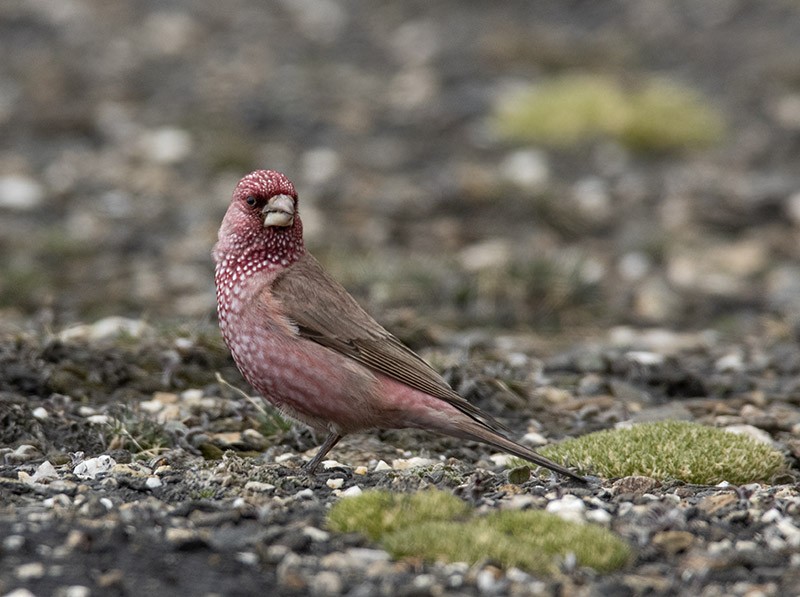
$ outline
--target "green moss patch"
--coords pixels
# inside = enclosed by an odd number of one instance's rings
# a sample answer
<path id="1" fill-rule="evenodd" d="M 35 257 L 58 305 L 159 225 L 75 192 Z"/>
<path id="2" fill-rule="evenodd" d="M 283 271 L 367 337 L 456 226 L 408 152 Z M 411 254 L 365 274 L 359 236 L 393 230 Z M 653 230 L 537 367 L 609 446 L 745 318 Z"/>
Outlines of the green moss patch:
<path id="1" fill-rule="evenodd" d="M 328 522 L 330 529 L 341 532 L 359 532 L 378 542 L 395 557 L 416 557 L 431 561 L 465 561 L 471 563 L 488 560 L 506 568 L 515 566 L 539 575 L 548 575 L 557 572 L 558 562 L 570 553 L 575 554 L 579 565 L 590 567 L 600 572 L 608 572 L 623 566 L 630 558 L 630 550 L 626 543 L 607 530 L 595 525 L 569 522 L 545 511 L 505 511 L 479 516 L 463 502 L 449 493 L 433 490 L 411 495 L 395 494 L 383 491 L 368 491 L 358 497 L 343 499 L 330 510 Z"/>
<path id="2" fill-rule="evenodd" d="M 711 485 L 726 481 L 735 484 L 769 481 L 787 466 L 781 453 L 749 437 L 690 422 L 665 421 L 636 425 L 627 429 L 605 430 L 543 448 L 541 453 L 557 461 L 566 460 L 583 469 L 607 478 L 642 475 L 665 480 L 677 479 L 690 483 Z"/>
<path id="3" fill-rule="evenodd" d="M 596 138 L 613 137 L 635 151 L 667 151 L 706 147 L 719 141 L 724 133 L 724 119 L 697 91 L 667 79 L 653 78 L 634 88 L 624 87 L 612 77 L 596 75 L 565 75 L 503 97 L 497 104 L 492 121 L 494 128 L 501 137 L 512 140 L 540 143 L 568 148 Z"/>

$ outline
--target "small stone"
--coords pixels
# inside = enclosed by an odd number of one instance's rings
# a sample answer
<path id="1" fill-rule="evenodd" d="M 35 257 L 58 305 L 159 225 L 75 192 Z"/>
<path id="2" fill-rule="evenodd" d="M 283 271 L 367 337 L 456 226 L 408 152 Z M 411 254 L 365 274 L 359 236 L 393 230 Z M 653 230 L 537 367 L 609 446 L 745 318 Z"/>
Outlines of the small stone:
<path id="1" fill-rule="evenodd" d="M 511 261 L 512 251 L 509 242 L 503 239 L 490 239 L 469 245 L 461 250 L 458 256 L 461 266 L 467 271 L 471 273 L 475 273 L 488 270 L 496 270 L 504 267 Z"/>
<path id="2" fill-rule="evenodd" d="M 17 551 L 23 547 L 26 540 L 24 536 L 16 534 L 12 534 L 7 536 L 3 538 L 1 544 L 4 551 L 10 552 Z"/>
<path id="3" fill-rule="evenodd" d="M 640 495 L 647 493 L 661 486 L 661 484 L 658 480 L 644 476 L 628 476 L 620 479 L 612 485 L 612 490 L 615 495 L 627 494 Z"/>
<path id="4" fill-rule="evenodd" d="M 592 509 L 587 511 L 585 515 L 586 520 L 590 522 L 596 523 L 605 526 L 609 526 L 611 522 L 612 518 L 611 514 L 605 510 L 597 508 L 599 509 Z"/>
<path id="5" fill-rule="evenodd" d="M 343 589 L 343 584 L 340 575 L 335 572 L 327 570 L 323 570 L 315 575 L 310 582 L 310 591 L 312 595 L 317 596 L 340 595 Z"/>
<path id="6" fill-rule="evenodd" d="M 621 257 L 617 265 L 617 270 L 622 277 L 629 281 L 638 281 L 642 279 L 648 274 L 652 267 L 651 259 L 644 253 L 639 251 L 633 251 L 625 254 Z"/>
<path id="7" fill-rule="evenodd" d="M 746 424 L 736 424 L 734 425 L 729 425 L 724 427 L 724 430 L 735 434 L 747 436 L 757 441 L 771 446 L 775 445 L 771 435 L 767 432 L 752 425 Z"/>
<path id="8" fill-rule="evenodd" d="M 437 460 L 419 457 L 413 457 L 408 459 L 395 459 L 392 463 L 392 468 L 395 470 L 407 470 L 415 468 L 429 466 L 437 463 Z"/>
<path id="9" fill-rule="evenodd" d="M 302 533 L 313 541 L 320 542 L 327 541 L 330 537 L 329 533 L 315 527 L 307 526 L 302 529 Z"/>
<path id="10" fill-rule="evenodd" d="M 548 441 L 543 435 L 537 432 L 527 432 L 521 439 L 522 444 L 534 447 L 547 445 Z"/>
<path id="11" fill-rule="evenodd" d="M 75 466 L 73 470 L 73 474 L 82 479 L 94 479 L 99 475 L 108 472 L 116 465 L 116 461 L 111 457 L 107 455 L 101 455 L 101 456 L 82 461 Z"/>
<path id="12" fill-rule="evenodd" d="M 184 548 L 190 546 L 207 544 L 207 533 L 203 530 L 184 528 L 177 528 L 171 527 L 166 529 L 164 537 L 166 541 L 177 547 Z"/>
<path id="13" fill-rule="evenodd" d="M 58 478 L 59 476 L 54 466 L 48 461 L 44 461 L 37 469 L 30 479 L 32 483 L 41 483 L 50 481 Z"/>
<path id="14" fill-rule="evenodd" d="M 584 514 L 586 507 L 584 503 L 580 498 L 567 494 L 560 499 L 554 500 L 548 503 L 546 507 L 546 511 L 554 514 L 565 520 L 575 522 L 584 522 Z"/>
<path id="15" fill-rule="evenodd" d="M 377 472 L 378 471 L 392 470 L 392 467 L 387 463 L 383 460 L 379 460 L 377 464 L 375 466 L 373 470 Z"/>
<path id="16" fill-rule="evenodd" d="M 309 500 L 313 499 L 315 495 L 313 490 L 311 488 L 307 488 L 299 491 L 294 494 L 293 497 L 296 500 Z"/>
<path id="17" fill-rule="evenodd" d="M 0 208 L 21 211 L 26 211 L 36 209 L 42 202 L 45 196 L 45 192 L 44 187 L 34 179 L 21 175 L 0 176 Z"/>
<path id="18" fill-rule="evenodd" d="M 59 592 L 56 593 L 56 597 L 90 597 L 91 591 L 89 587 L 81 585 L 73 585 L 62 588 Z"/>
<path id="19" fill-rule="evenodd" d="M 36 595 L 27 589 L 23 588 L 18 588 L 4 594 L 3 597 L 37 597 Z"/>
<path id="20" fill-rule="evenodd" d="M 16 577 L 23 581 L 41 578 L 44 576 L 45 572 L 44 564 L 40 562 L 30 562 L 19 566 L 16 568 L 15 573 Z"/>
<path id="21" fill-rule="evenodd" d="M 550 171 L 546 154 L 542 151 L 534 149 L 514 151 L 504 159 L 500 165 L 499 169 L 504 179 L 520 188 L 533 192 L 540 191 L 547 187 L 550 177 Z"/>
<path id="22" fill-rule="evenodd" d="M 49 414 L 47 410 L 43 407 L 37 407 L 31 413 L 33 417 L 39 420 L 44 420 L 48 418 Z"/>
<path id="23" fill-rule="evenodd" d="M 365 466 L 361 465 L 354 469 L 353 473 L 357 475 L 366 475 L 369 469 Z M 384 461 L 379 461 L 378 466 L 379 464 Z M 377 464 L 376 466 L 376 471 L 377 469 Z M 386 464 L 385 461 L 384 464 Z"/>
<path id="24" fill-rule="evenodd" d="M 339 469 L 344 468 L 350 468 L 346 465 L 341 463 L 335 460 L 326 460 L 322 461 L 323 470 Z"/>
<path id="25" fill-rule="evenodd" d="M 326 486 L 331 489 L 339 489 L 343 486 L 344 482 L 344 478 L 333 478 L 326 480 Z"/>
<path id="26" fill-rule="evenodd" d="M 609 192 L 608 187 L 604 180 L 598 177 L 590 176 L 579 181 L 574 185 L 572 194 L 578 211 L 589 221 L 596 225 L 601 225 L 608 221 L 613 214 L 613 208 Z"/>
<path id="27" fill-rule="evenodd" d="M 716 370 L 720 372 L 738 372 L 744 370 L 744 357 L 741 351 L 736 351 L 719 358 L 714 365 Z"/>
<path id="28" fill-rule="evenodd" d="M 686 531 L 663 531 L 655 535 L 652 540 L 653 544 L 659 547 L 669 554 L 674 555 L 685 551 L 694 543 L 694 535 Z"/>
<path id="29" fill-rule="evenodd" d="M 185 130 L 173 127 L 163 127 L 143 134 L 139 142 L 140 150 L 145 158 L 155 163 L 167 165 L 179 163 L 187 157 L 192 150 L 192 139 L 189 133 Z"/>
<path id="30" fill-rule="evenodd" d="M 250 491 L 261 493 L 265 493 L 273 491 L 276 487 L 273 485 L 268 483 L 256 481 L 248 481 L 244 487 L 245 490 Z"/>
<path id="31" fill-rule="evenodd" d="M 363 494 L 362 489 L 358 486 L 353 486 L 348 488 L 341 493 L 341 497 L 357 497 Z"/>
<path id="32" fill-rule="evenodd" d="M 156 476 L 151 476 L 146 479 L 145 483 L 146 487 L 150 489 L 154 489 L 162 486 L 163 484 L 160 478 Z"/>
<path id="33" fill-rule="evenodd" d="M 487 567 L 479 571 L 476 577 L 476 584 L 480 593 L 485 594 L 493 594 L 498 593 L 501 586 L 501 575 L 500 570 L 492 566 L 487 566 Z"/>

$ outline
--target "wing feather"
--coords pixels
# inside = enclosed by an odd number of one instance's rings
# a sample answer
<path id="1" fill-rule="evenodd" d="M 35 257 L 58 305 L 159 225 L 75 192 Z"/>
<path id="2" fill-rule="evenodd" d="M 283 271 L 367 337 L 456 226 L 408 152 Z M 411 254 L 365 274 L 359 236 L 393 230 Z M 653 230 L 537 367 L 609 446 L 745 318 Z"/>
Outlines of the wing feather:
<path id="1" fill-rule="evenodd" d="M 295 323 L 301 336 L 342 354 L 378 372 L 451 404 L 475 420 L 495 430 L 504 429 L 499 423 L 455 392 L 431 366 L 373 319 L 336 280 L 327 273 L 313 256 L 308 254 L 293 264 L 276 278 L 270 290 L 284 310 L 285 316 Z"/>

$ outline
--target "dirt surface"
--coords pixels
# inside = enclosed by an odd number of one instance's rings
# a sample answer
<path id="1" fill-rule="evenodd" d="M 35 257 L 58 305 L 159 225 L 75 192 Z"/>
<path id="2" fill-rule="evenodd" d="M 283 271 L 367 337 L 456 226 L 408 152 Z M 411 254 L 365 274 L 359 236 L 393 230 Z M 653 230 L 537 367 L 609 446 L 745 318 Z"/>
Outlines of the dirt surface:
<path id="1" fill-rule="evenodd" d="M 5 595 L 474 595 L 788 595 L 800 584 L 800 493 L 795 482 L 800 428 L 800 265 L 800 9 L 795 2 L 370 2 L 340 1 L 128 2 L 4 0 L 0 5 L 0 326 L 0 594 Z M 257 166 L 284 170 L 299 189 L 308 245 L 372 313 L 432 362 L 460 392 L 533 445 L 638 421 L 674 418 L 739 430 L 783 450 L 792 469 L 768 485 L 700 487 L 643 478 L 595 479 L 586 489 L 546 475 L 515 486 L 501 460 L 482 447 L 406 430 L 347 437 L 331 454 L 339 462 L 310 479 L 299 468 L 321 439 L 281 423 L 215 376 L 247 391 L 216 331 L 210 249 L 236 179 Z M 557 578 L 539 578 L 486 561 L 470 565 L 397 560 L 361 536 L 336 534 L 325 527 L 325 512 L 343 493 L 376 488 L 413 492 L 431 486 L 447 489 L 481 509 L 546 508 L 607 526 L 630 543 L 635 557 L 624 570 L 603 576 L 564 560 Z M 698 92 L 726 121 L 725 138 L 702 151 L 641 153 L 605 137 L 562 149 L 505 141 L 491 130 L 493 108 L 507 90 L 575 72 L 601 74 L 633 88 L 650 77 L 666 77 Z"/>

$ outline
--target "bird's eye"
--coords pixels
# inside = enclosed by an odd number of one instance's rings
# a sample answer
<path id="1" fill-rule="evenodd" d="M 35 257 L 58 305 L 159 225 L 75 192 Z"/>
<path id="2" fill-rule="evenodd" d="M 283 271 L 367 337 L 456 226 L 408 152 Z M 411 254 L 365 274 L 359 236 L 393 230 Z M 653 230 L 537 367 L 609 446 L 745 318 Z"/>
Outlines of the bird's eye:
<path id="1" fill-rule="evenodd" d="M 246 199 L 246 203 L 250 206 L 254 206 L 257 202 L 256 198 L 253 196 L 248 196 Z"/>

